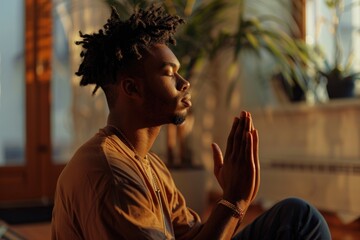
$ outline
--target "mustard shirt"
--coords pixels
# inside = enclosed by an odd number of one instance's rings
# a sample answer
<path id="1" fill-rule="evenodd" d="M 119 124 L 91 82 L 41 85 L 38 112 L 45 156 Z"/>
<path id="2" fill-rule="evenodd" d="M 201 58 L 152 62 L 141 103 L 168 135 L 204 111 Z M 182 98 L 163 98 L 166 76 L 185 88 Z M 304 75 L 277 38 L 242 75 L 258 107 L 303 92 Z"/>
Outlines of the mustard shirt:
<path id="1" fill-rule="evenodd" d="M 156 154 L 149 153 L 147 159 L 136 159 L 134 152 L 125 145 L 115 133 L 116 131 L 110 125 L 100 130 L 93 138 L 81 146 L 66 166 L 59 177 L 55 197 L 52 221 L 52 239 L 62 240 L 91 239 L 129 239 L 133 240 L 144 239 L 192 239 L 201 228 L 200 218 L 194 211 L 186 207 L 185 199 L 176 187 L 169 171 Z"/>

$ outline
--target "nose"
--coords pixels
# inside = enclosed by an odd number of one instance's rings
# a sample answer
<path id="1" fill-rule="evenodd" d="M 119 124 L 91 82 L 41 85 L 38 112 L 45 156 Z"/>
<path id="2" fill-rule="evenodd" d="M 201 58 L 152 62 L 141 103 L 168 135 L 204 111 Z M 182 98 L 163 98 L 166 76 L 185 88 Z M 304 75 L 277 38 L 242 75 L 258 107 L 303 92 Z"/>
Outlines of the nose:
<path id="1" fill-rule="evenodd" d="M 185 79 L 180 75 L 178 75 L 177 78 L 177 89 L 180 91 L 185 91 L 189 89 L 190 87 L 190 82 Z"/>

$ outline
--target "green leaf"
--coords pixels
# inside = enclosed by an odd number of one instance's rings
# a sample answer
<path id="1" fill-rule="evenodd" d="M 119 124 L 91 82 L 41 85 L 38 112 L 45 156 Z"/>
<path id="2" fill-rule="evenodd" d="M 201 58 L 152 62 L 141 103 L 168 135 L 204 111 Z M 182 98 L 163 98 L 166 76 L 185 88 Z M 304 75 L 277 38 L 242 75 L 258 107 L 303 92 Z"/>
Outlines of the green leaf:
<path id="1" fill-rule="evenodd" d="M 259 50 L 260 45 L 256 37 L 250 32 L 246 32 L 245 35 L 246 38 L 251 45 L 254 49 Z"/>

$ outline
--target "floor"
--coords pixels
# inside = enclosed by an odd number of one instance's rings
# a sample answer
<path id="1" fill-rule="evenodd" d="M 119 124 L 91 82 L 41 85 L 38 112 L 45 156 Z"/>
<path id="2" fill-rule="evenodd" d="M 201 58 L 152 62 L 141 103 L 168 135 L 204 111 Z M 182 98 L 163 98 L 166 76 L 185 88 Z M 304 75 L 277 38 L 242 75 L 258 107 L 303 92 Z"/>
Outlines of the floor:
<path id="1" fill-rule="evenodd" d="M 333 213 L 322 212 L 329 225 L 333 240 L 360 240 L 360 219 L 350 224 L 344 225 L 341 222 Z M 11 228 L 25 237 L 29 240 L 49 240 L 51 237 L 51 227 L 50 223 L 36 223 L 38 224 L 18 225 L 11 226 Z M 256 205 L 250 207 L 244 220 L 243 225 L 244 226 L 249 223 L 255 218 L 262 213 L 261 207 Z M 207 217 L 204 215 L 205 219 Z"/>
<path id="2" fill-rule="evenodd" d="M 37 223 L 35 224 L 31 224 L 17 225 L 11 226 L 11 228 L 24 237 L 28 240 L 50 240 L 51 238 L 51 224 L 49 223 Z"/>

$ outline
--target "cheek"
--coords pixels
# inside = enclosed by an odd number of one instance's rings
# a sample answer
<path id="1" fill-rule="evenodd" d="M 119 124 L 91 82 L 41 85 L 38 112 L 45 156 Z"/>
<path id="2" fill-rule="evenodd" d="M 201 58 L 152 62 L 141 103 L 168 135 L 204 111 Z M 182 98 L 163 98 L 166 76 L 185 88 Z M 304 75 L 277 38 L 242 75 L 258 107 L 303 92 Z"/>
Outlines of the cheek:
<path id="1" fill-rule="evenodd" d="M 152 86 L 148 88 L 149 90 L 147 93 L 148 98 L 152 98 L 155 101 L 165 103 L 170 103 L 176 101 L 177 97 L 177 93 L 176 89 L 171 83 L 165 82 L 161 82 L 161 84 L 155 85 Z"/>
<path id="2" fill-rule="evenodd" d="M 158 88 L 156 92 L 152 92 L 152 94 L 148 95 L 147 99 L 145 100 L 145 104 L 147 111 L 151 110 L 154 114 L 155 112 L 159 115 L 166 115 L 170 113 L 171 112 L 175 111 L 178 105 L 178 100 L 176 96 L 172 95 L 167 92 L 161 91 L 163 90 Z"/>
<path id="3" fill-rule="evenodd" d="M 176 106 L 177 102 L 177 99 L 175 95 L 173 95 L 166 93 L 162 92 L 164 93 L 162 93 L 155 95 L 152 96 L 153 100 L 153 103 L 159 107 L 163 106 L 164 107 L 172 107 Z"/>

